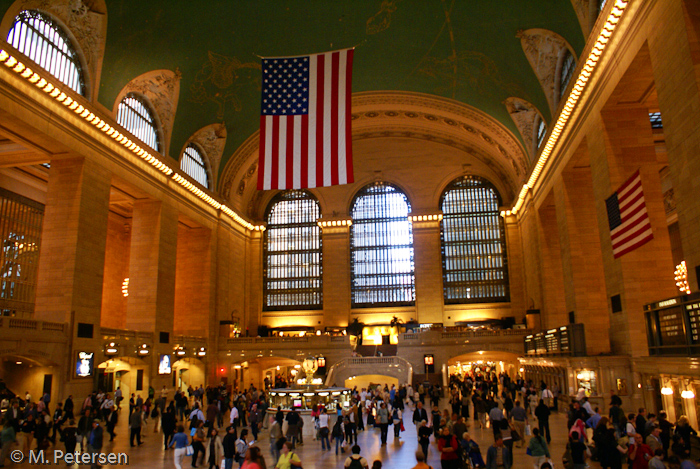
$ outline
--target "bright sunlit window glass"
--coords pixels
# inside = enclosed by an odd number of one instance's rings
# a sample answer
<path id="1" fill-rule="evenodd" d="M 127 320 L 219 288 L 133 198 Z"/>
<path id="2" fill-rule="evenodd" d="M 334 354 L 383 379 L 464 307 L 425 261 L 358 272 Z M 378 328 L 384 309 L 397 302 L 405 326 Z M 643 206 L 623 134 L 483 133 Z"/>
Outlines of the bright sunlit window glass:
<path id="1" fill-rule="evenodd" d="M 357 194 L 351 209 L 352 224 L 351 229 L 351 248 L 352 282 L 351 287 L 352 307 L 415 305 L 414 253 L 413 248 L 412 227 L 408 220 L 410 205 L 406 196 L 399 189 L 384 183 L 377 183 L 365 187 Z"/>
<path id="2" fill-rule="evenodd" d="M 156 122 L 152 112 L 144 101 L 138 95 L 129 92 L 120 103 L 118 107 L 117 122 L 132 134 L 144 143 L 159 152 L 161 152 L 161 146 Z"/>
<path id="3" fill-rule="evenodd" d="M 181 161 L 181 169 L 196 181 L 206 188 L 210 188 L 209 175 L 204 157 L 194 145 L 190 144 L 185 149 Z"/>
<path id="4" fill-rule="evenodd" d="M 560 84 L 559 93 L 560 99 L 563 98 L 574 71 L 576 67 L 576 62 L 574 56 L 567 50 L 564 57 L 562 64 L 560 76 Z"/>
<path id="5" fill-rule="evenodd" d="M 444 298 L 446 303 L 468 303 L 501 302 L 509 301 L 509 290 L 504 222 L 499 214 L 500 196 L 490 182 L 476 176 L 465 176 L 454 181 L 446 188 L 441 200 L 441 208 L 443 215 L 441 235 L 443 258 Z"/>
<path id="6" fill-rule="evenodd" d="M 79 59 L 75 50 L 66 34 L 59 25 L 54 22 L 50 17 L 40 12 L 32 10 L 24 10 L 18 14 L 13 25 L 9 31 L 7 39 L 8 43 L 42 67 L 59 80 L 81 95 L 85 95 L 84 79 Z"/>
<path id="7" fill-rule="evenodd" d="M 266 219 L 268 224 L 264 236 L 263 309 L 267 311 L 281 310 L 322 309 L 322 248 L 320 230 L 317 221 L 320 216 L 320 207 L 317 200 L 309 192 L 301 190 L 281 192 L 271 202 L 268 208 Z"/>
<path id="8" fill-rule="evenodd" d="M 542 119 L 538 117 L 537 121 L 538 121 L 537 127 L 536 146 L 538 150 L 541 146 L 543 142 L 547 132 L 547 127 L 545 123 Z"/>

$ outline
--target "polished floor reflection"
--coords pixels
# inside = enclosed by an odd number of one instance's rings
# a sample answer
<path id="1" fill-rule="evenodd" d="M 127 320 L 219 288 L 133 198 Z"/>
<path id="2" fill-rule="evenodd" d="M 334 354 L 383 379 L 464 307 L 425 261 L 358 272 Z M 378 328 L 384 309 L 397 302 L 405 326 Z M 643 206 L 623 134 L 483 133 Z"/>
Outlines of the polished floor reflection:
<path id="1" fill-rule="evenodd" d="M 411 412 L 407 411 L 404 419 L 406 431 L 402 432 L 400 440 L 394 440 L 392 427 L 390 427 L 387 446 L 381 446 L 379 429 L 369 429 L 359 433 L 358 442 L 362 449 L 361 454 L 371 463 L 379 458 L 385 467 L 410 468 L 415 465 L 414 452 L 418 448 L 416 430 L 411 421 Z M 104 452 L 123 452 L 129 455 L 129 466 L 139 468 L 173 468 L 173 450 L 163 451 L 162 434 L 153 432 L 153 424 L 150 420 L 143 434 L 144 445 L 133 448 L 129 447 L 127 421 L 125 413 L 120 420 L 117 427 L 117 436 L 114 442 L 105 441 Z M 334 451 L 321 451 L 321 443 L 305 436 L 304 444 L 295 450 L 302 460 L 305 469 L 341 469 L 348 454 L 335 455 Z M 552 414 L 550 422 L 553 440 L 550 449 L 555 469 L 561 468 L 567 432 L 565 414 Z M 490 428 L 480 429 L 479 424 L 470 421 L 470 434 L 480 445 L 485 460 L 487 447 L 493 443 L 493 434 Z M 525 447 L 514 449 L 514 469 L 533 469 L 532 458 L 526 455 Z M 266 458 L 268 468 L 273 469 L 269 447 L 269 433 L 265 431 L 259 435 L 259 444 Z M 436 445 L 432 440 L 427 462 L 435 469 L 442 467 Z M 34 467 L 25 460 L 22 464 L 14 465 L 7 461 L 6 466 L 22 468 Z M 186 457 L 183 467 L 191 468 L 191 457 Z M 52 445 L 46 453 L 52 459 L 54 447 Z M 592 469 L 599 468 L 598 462 L 589 462 Z M 63 445 L 59 443 L 57 449 L 64 450 Z"/>

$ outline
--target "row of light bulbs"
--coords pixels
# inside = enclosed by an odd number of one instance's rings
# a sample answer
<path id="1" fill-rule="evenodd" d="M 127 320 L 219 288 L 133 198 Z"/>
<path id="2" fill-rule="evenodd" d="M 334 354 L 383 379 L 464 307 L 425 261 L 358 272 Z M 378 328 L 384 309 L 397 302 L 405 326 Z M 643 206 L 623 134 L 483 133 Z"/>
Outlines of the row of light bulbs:
<path id="1" fill-rule="evenodd" d="M 515 205 L 511 210 L 501 212 L 502 216 L 515 215 L 521 209 L 528 191 L 533 189 L 575 107 L 586 88 L 587 83 L 593 73 L 600 58 L 615 29 L 621 18 L 624 11 L 628 5 L 629 0 L 616 0 L 607 19 L 583 66 L 551 133 L 527 182 L 522 188 Z"/>
<path id="2" fill-rule="evenodd" d="M 44 77 L 24 64 L 4 49 L 0 49 L 0 62 L 38 88 L 98 129 L 165 175 L 187 190 L 192 194 L 212 207 L 225 213 L 237 223 L 252 231 L 264 231 L 265 227 L 261 225 L 254 225 L 239 215 L 235 211 L 213 198 L 153 155 L 147 150 L 132 140 L 126 135 L 93 112 L 87 107 L 79 103 L 78 100 L 68 94 L 63 90 L 63 86 L 57 87 Z"/>

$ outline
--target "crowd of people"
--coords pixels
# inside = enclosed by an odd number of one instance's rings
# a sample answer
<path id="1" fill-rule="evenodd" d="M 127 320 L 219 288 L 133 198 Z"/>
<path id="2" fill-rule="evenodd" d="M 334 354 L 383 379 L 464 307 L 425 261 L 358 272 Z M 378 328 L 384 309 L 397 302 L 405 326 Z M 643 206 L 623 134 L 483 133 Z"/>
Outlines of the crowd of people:
<path id="1" fill-rule="evenodd" d="M 473 373 L 451 377 L 446 388 L 425 382 L 414 386 L 375 385 L 365 389 L 353 389 L 348 405 L 314 406 L 310 416 L 313 438 L 320 451 L 335 451 L 336 455 L 347 454 L 344 466 L 355 469 L 370 469 L 358 443 L 358 432 L 376 428 L 380 444 L 386 446 L 391 428 L 395 444 L 404 438 L 405 424 L 415 424 L 417 446 L 415 469 L 425 469 L 430 452 L 437 451 L 443 469 L 463 468 L 510 469 L 515 458 L 530 456 L 534 469 L 548 469 L 555 465 L 549 447 L 554 437 L 567 440 L 566 451 L 559 462 L 567 469 L 586 469 L 589 460 L 597 460 L 602 468 L 621 469 L 625 462 L 633 469 L 696 468 L 691 456 L 691 438 L 697 434 L 684 415 L 673 425 L 662 410 L 657 416 L 641 408 L 635 413 L 624 412 L 620 398 L 613 393 L 605 411 L 591 405 L 585 392 L 580 392 L 565 405 L 568 435 L 552 435 L 549 424 L 550 413 L 560 412 L 559 390 L 519 378 L 511 379 L 506 373 Z M 1 439 L 0 466 L 4 463 L 13 444 L 25 451 L 64 444 L 66 452 L 101 452 L 106 437 L 114 441 L 116 424 L 123 413 L 128 413 L 129 442 L 132 447 L 139 447 L 148 428 L 163 435 L 163 451 L 173 451 L 173 465 L 178 469 L 189 463 L 190 467 L 267 469 L 268 464 L 261 448 L 269 443 L 270 468 L 289 469 L 301 467 L 301 458 L 295 449 L 304 444 L 304 419 L 296 409 L 268 409 L 266 389 L 259 390 L 252 386 L 242 391 L 228 389 L 224 386 L 189 388 L 186 392 L 163 389 L 158 393 L 151 387 L 145 397 L 132 393 L 126 406 L 120 388 L 112 394 L 96 391 L 76 403 L 71 395 L 52 409 L 48 393 L 35 401 L 29 396 L 6 401 Z M 484 453 L 469 432 L 471 426 L 481 428 L 481 438 L 493 439 Z M 371 467 L 380 469 L 382 461 L 376 460 Z"/>

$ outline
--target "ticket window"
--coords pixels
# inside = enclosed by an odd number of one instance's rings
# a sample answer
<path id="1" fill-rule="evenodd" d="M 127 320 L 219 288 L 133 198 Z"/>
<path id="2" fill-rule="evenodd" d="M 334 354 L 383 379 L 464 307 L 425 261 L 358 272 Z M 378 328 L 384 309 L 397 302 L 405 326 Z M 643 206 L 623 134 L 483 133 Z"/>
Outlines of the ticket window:
<path id="1" fill-rule="evenodd" d="M 583 369 L 576 372 L 576 378 L 577 386 L 576 391 L 578 394 L 578 390 L 583 389 L 586 395 L 587 396 L 596 395 L 598 394 L 597 383 L 597 375 L 595 371 Z"/>

